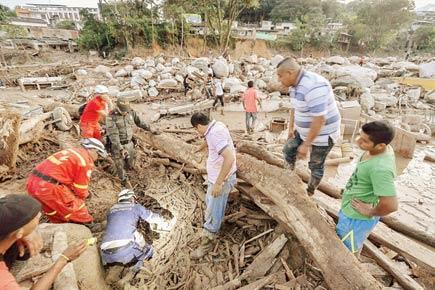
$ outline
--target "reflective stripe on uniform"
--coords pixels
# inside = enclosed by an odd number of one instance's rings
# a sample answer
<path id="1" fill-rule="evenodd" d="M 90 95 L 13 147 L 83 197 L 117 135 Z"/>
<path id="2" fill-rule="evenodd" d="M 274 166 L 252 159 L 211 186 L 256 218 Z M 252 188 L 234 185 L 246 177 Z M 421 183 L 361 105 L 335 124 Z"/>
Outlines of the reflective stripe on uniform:
<path id="1" fill-rule="evenodd" d="M 87 189 L 88 187 L 88 185 L 84 185 L 73 183 L 73 186 L 79 189 Z"/>
<path id="2" fill-rule="evenodd" d="M 67 221 L 69 219 L 72 214 L 73 213 L 71 213 L 64 216 L 64 217 Z"/>
<path id="3" fill-rule="evenodd" d="M 352 253 L 355 253 L 359 251 L 357 250 L 355 250 L 354 233 L 352 229 L 351 231 L 346 234 L 341 240 L 343 242 L 347 239 L 349 238 L 350 240 L 351 245 L 351 249 Z"/>
<path id="4" fill-rule="evenodd" d="M 53 211 L 49 213 L 44 213 L 48 216 L 52 216 L 56 214 L 57 212 L 58 211 Z"/>
<path id="5" fill-rule="evenodd" d="M 79 153 L 73 149 L 67 149 L 67 150 L 75 155 L 79 158 L 81 165 L 81 166 L 85 167 L 83 166 L 86 166 L 86 162 L 84 158 L 82 157 L 80 153 Z"/>
<path id="6" fill-rule="evenodd" d="M 79 206 L 78 210 L 80 210 L 85 207 L 85 203 L 84 203 L 80 206 Z"/>
<path id="7" fill-rule="evenodd" d="M 52 155 L 53 156 L 51 156 L 46 159 L 48 160 L 55 164 L 56 165 L 60 165 L 62 162 Z"/>

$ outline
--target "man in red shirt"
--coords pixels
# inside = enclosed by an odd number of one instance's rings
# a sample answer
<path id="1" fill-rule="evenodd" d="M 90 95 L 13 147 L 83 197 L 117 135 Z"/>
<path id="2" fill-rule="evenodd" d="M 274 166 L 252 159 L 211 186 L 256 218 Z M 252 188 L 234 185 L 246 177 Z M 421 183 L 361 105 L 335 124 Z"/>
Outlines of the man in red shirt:
<path id="1" fill-rule="evenodd" d="M 22 289 L 8 269 L 15 260 L 8 257 L 10 252 L 23 244 L 27 245 L 26 251 L 30 251 L 31 256 L 38 254 L 42 247 L 42 240 L 37 242 L 40 244 L 32 253 L 27 240 L 37 232 L 35 230 L 38 226 L 41 215 L 41 206 L 39 202 L 30 196 L 18 194 L 10 194 L 0 199 L 0 290 L 20 290 Z M 31 289 L 47 290 L 51 289 L 54 281 L 67 263 L 76 259 L 86 250 L 87 246 L 85 240 L 71 245 L 65 250 L 46 273 L 40 277 Z"/>
<path id="2" fill-rule="evenodd" d="M 92 138 L 87 139 L 82 139 L 81 143 L 82 147 L 63 150 L 52 155 L 38 165 L 33 171 L 27 182 L 27 190 L 29 194 L 37 199 L 42 205 L 43 210 L 51 222 L 56 223 L 70 222 L 81 223 L 91 223 L 93 220 L 86 207 L 85 200 L 89 195 L 88 188 L 91 176 L 94 169 L 94 162 L 100 156 L 104 158 L 108 156 L 104 146 L 99 140 Z"/>
<path id="3" fill-rule="evenodd" d="M 97 85 L 95 89 L 95 96 L 87 103 L 80 120 L 81 138 L 95 138 L 102 141 L 101 128 L 99 124 L 100 120 L 105 118 L 108 114 L 111 106 L 111 102 L 108 95 L 108 87 L 101 85 Z"/>
<path id="4" fill-rule="evenodd" d="M 261 107 L 261 102 L 257 95 L 257 91 L 254 87 L 254 82 L 249 80 L 248 84 L 248 88 L 243 95 L 242 99 L 243 107 L 246 113 L 246 129 L 248 134 L 249 134 L 253 133 L 255 122 L 257 118 L 257 111 L 258 113 L 257 104 Z"/>

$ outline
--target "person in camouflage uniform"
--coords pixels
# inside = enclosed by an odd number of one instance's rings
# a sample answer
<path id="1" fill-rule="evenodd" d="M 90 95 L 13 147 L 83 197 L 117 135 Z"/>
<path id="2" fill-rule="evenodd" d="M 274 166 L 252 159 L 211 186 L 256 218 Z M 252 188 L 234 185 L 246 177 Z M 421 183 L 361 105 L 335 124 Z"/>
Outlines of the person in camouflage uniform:
<path id="1" fill-rule="evenodd" d="M 117 173 L 121 181 L 123 187 L 132 188 L 130 183 L 126 174 L 126 170 L 129 170 L 133 168 L 135 157 L 134 145 L 132 141 L 133 133 L 133 126 L 135 125 L 154 134 L 158 134 L 158 131 L 151 129 L 149 125 L 144 122 L 135 111 L 131 109 L 129 100 L 123 97 L 118 97 L 115 108 L 106 118 L 106 133 L 110 143 L 110 150 L 115 163 Z"/>

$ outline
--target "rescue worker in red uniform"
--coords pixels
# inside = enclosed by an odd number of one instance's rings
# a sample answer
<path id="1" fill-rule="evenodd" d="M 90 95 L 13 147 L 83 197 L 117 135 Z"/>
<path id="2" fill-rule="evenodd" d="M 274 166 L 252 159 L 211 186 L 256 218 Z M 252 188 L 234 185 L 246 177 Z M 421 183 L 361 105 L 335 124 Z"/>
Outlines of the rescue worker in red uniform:
<path id="1" fill-rule="evenodd" d="M 88 188 L 91 175 L 94 169 L 94 162 L 100 157 L 106 158 L 108 154 L 100 141 L 94 138 L 80 140 L 82 147 L 67 149 L 63 150 L 52 155 L 35 167 L 27 181 L 27 192 L 42 204 L 43 211 L 52 223 L 62 223 L 66 222 L 83 223 L 91 223 L 94 219 L 89 213 L 85 204 L 85 200 L 89 195 Z"/>
<path id="2" fill-rule="evenodd" d="M 80 119 L 81 138 L 95 138 L 102 141 L 101 128 L 99 124 L 100 120 L 105 118 L 108 114 L 112 106 L 112 104 L 108 95 L 108 87 L 101 85 L 97 85 L 95 89 L 95 94 L 93 98 L 87 103 L 85 107 L 82 115 Z"/>

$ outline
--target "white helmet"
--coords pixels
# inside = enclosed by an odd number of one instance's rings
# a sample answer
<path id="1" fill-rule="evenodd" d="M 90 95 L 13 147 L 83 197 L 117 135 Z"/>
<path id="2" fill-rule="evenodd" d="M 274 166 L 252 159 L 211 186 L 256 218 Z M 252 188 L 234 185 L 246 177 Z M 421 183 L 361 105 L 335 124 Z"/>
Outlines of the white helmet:
<path id="1" fill-rule="evenodd" d="M 95 88 L 95 93 L 100 94 L 107 94 L 109 91 L 107 87 L 103 85 L 97 85 Z"/>
<path id="2" fill-rule="evenodd" d="M 128 201 L 132 198 L 134 198 L 136 197 L 134 192 L 130 189 L 123 189 L 118 195 L 118 202 L 123 202 Z"/>
<path id="3" fill-rule="evenodd" d="M 106 151 L 104 146 L 102 142 L 97 139 L 93 138 L 84 138 L 86 139 L 81 139 L 81 144 L 84 148 L 89 149 L 95 149 L 100 156 L 104 158 L 106 158 L 108 155 L 107 151 Z"/>

